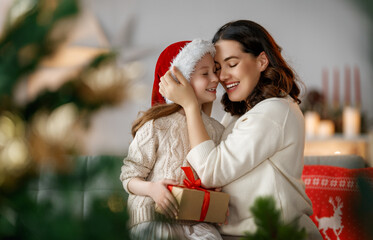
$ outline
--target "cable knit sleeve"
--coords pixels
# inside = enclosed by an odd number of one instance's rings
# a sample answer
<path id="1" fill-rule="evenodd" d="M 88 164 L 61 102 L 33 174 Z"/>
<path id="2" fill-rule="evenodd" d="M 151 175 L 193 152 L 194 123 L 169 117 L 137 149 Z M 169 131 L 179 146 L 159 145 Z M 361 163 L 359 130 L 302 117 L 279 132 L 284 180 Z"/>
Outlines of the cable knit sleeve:
<path id="1" fill-rule="evenodd" d="M 195 170 L 201 179 L 204 185 L 208 187 L 216 187 L 223 186 L 229 183 L 245 174 L 273 155 L 281 145 L 282 137 L 282 127 L 271 119 L 260 114 L 246 114 L 244 118 L 238 121 L 232 131 L 225 140 L 223 140 L 216 147 L 212 140 L 205 141 L 193 148 L 187 156 L 187 160 Z"/>
<path id="2" fill-rule="evenodd" d="M 141 178 L 145 180 L 153 168 L 156 160 L 157 145 L 158 143 L 154 130 L 153 121 L 148 121 L 138 130 L 134 139 L 130 144 L 127 157 L 123 161 L 123 165 L 121 168 L 120 181 L 121 179 L 124 189 L 129 193 L 130 193 L 127 186 L 130 180 L 135 177 Z"/>

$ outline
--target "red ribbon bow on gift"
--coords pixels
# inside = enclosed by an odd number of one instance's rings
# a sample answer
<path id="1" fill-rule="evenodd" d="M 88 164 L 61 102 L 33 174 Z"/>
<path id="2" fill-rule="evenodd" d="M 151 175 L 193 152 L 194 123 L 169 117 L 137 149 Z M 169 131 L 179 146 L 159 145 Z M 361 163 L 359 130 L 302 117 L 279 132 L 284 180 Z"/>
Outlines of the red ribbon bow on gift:
<path id="1" fill-rule="evenodd" d="M 195 180 L 193 172 L 191 168 L 189 167 L 181 167 L 185 174 L 187 178 L 183 180 L 184 185 L 188 188 L 193 189 L 197 189 L 201 188 L 201 179 Z"/>
<path id="2" fill-rule="evenodd" d="M 181 167 L 185 174 L 187 178 L 183 180 L 183 182 L 185 186 L 177 186 L 180 187 L 184 187 L 184 188 L 200 190 L 205 192 L 204 198 L 201 210 L 201 213 L 199 221 L 204 221 L 205 218 L 209 207 L 210 197 L 210 192 L 207 190 L 201 187 L 201 179 L 195 180 L 193 172 L 191 168 L 189 167 Z M 172 192 L 172 185 L 168 185 L 168 189 Z"/>

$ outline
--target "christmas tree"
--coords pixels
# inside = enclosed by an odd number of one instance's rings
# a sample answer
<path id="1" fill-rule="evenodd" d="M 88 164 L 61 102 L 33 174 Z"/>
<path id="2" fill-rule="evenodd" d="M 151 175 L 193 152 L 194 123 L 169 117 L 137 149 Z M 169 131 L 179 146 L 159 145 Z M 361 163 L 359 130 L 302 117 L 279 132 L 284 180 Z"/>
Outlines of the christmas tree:
<path id="1" fill-rule="evenodd" d="M 64 45 L 73 24 L 80 12 L 79 3 L 75 0 L 23 0 L 14 2 L 8 13 L 6 25 L 0 38 L 0 239 L 129 239 L 128 231 L 124 227 L 128 218 L 125 207 L 125 199 L 116 195 L 98 197 L 92 202 L 90 216 L 83 219 L 76 218 L 71 210 L 66 207 L 63 211 L 57 212 L 51 211 L 52 201 L 37 203 L 27 190 L 28 186 L 37 178 L 40 168 L 46 165 L 53 167 L 56 174 L 53 182 L 67 192 L 58 196 L 68 205 L 75 205 L 69 194 L 69 186 L 73 186 L 77 175 L 73 159 L 82 152 L 78 134 L 89 128 L 89 122 L 93 113 L 102 107 L 115 105 L 123 101 L 126 95 L 125 89 L 129 82 L 126 72 L 116 61 L 116 54 L 110 51 L 94 58 L 76 74 L 61 85 L 58 89 L 52 90 L 45 89 L 26 101 L 19 101 L 16 96 L 28 94 L 20 86 L 28 84 L 28 77 L 37 70 L 42 61 L 52 56 Z M 97 166 L 95 171 L 91 172 L 92 176 L 106 171 L 113 175 L 114 168 L 106 164 Z"/>

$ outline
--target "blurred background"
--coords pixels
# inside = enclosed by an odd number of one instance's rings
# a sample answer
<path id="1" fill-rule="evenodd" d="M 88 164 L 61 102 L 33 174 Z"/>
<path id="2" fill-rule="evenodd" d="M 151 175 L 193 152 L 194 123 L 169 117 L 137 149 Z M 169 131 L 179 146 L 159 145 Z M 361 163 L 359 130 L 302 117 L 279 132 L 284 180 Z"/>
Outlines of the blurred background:
<path id="1" fill-rule="evenodd" d="M 118 178 L 123 159 L 132 140 L 131 127 L 139 112 L 149 109 L 155 64 L 160 53 L 172 42 L 197 38 L 211 39 L 220 26 L 230 21 L 241 19 L 250 19 L 260 24 L 268 30 L 282 48 L 283 55 L 303 82 L 301 98 L 306 127 L 305 156 L 322 156 L 339 155 L 351 162 L 355 155 L 362 157 L 366 166 L 373 166 L 373 23 L 373 0 L 317 0 L 311 1 L 289 0 L 237 0 L 233 1 L 219 0 L 104 0 L 0 0 L 0 239 L 128 239 L 126 204 L 127 194 Z M 368 185 L 359 185 L 365 204 L 356 204 L 364 214 L 358 221 L 370 231 L 372 192 Z M 217 99 L 211 115 L 220 121 L 224 113 L 219 101 L 224 91 L 219 86 Z"/>
<path id="2" fill-rule="evenodd" d="M 363 142 L 363 155 L 367 158 L 372 150 L 373 108 L 373 36 L 373 14 L 371 1 L 357 0 L 316 0 L 312 1 L 284 0 L 279 1 L 241 0 L 230 1 L 220 0 L 190 0 L 186 1 L 172 0 L 85 0 L 80 2 L 81 8 L 78 19 L 75 23 L 68 25 L 69 38 L 63 49 L 46 61 L 38 65 L 36 71 L 26 77 L 25 87 L 14 94 L 19 95 L 20 101 L 29 101 L 44 89 L 52 90 L 58 88 L 77 69 L 99 54 L 112 50 L 118 53 L 118 64 L 127 71 L 133 81 L 126 86 L 126 97 L 117 104 L 100 109 L 93 113 L 89 129 L 82 134 L 83 153 L 87 155 L 125 155 L 132 138 L 130 133 L 131 125 L 138 113 L 149 108 L 154 69 L 158 56 L 165 47 L 176 41 L 198 38 L 211 39 L 219 27 L 229 21 L 241 19 L 249 19 L 255 21 L 265 27 L 283 49 L 283 54 L 304 83 L 302 108 L 308 121 L 308 142 L 316 145 L 309 146 L 309 154 L 314 154 L 313 148 L 318 149 L 320 155 L 325 153 L 316 144 L 324 144 L 324 140 L 341 142 L 347 140 L 356 153 L 361 146 L 356 142 Z M 352 133 L 346 135 L 342 121 L 344 111 L 347 106 L 358 118 L 358 123 L 351 123 Z M 14 0 L 0 0 L 0 34 L 3 32 L 7 17 L 7 13 Z M 223 115 L 219 100 L 224 91 L 220 87 L 217 100 L 214 105 L 212 116 L 220 120 Z M 346 147 L 337 146 L 332 149 L 328 148 L 326 154 L 333 154 Z M 326 122 L 322 120 L 332 120 L 332 127 Z M 25 6 L 29 0 L 22 0 Z"/>

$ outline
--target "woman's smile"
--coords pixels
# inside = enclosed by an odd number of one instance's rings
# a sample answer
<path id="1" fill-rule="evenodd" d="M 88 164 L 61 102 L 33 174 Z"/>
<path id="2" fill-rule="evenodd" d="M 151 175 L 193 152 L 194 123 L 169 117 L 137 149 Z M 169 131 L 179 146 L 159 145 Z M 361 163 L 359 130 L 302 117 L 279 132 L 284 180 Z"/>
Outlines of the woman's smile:
<path id="1" fill-rule="evenodd" d="M 240 83 L 241 82 L 235 82 L 231 83 L 226 83 L 225 85 L 226 91 L 229 92 L 227 93 L 232 92 L 236 89 L 237 89 L 237 88 Z"/>

